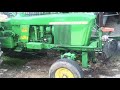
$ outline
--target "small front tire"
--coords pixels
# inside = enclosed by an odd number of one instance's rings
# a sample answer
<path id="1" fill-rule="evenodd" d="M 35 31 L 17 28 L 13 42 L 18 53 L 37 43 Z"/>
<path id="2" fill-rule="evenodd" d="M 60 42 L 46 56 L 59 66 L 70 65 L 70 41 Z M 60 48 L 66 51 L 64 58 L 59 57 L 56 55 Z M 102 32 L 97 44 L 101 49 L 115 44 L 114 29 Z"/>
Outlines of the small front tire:
<path id="1" fill-rule="evenodd" d="M 83 78 L 84 77 L 84 73 L 83 73 L 82 69 L 79 64 L 75 61 L 67 59 L 61 59 L 59 60 L 54 63 L 53 64 L 50 69 L 49 72 L 49 77 L 52 78 Z"/>

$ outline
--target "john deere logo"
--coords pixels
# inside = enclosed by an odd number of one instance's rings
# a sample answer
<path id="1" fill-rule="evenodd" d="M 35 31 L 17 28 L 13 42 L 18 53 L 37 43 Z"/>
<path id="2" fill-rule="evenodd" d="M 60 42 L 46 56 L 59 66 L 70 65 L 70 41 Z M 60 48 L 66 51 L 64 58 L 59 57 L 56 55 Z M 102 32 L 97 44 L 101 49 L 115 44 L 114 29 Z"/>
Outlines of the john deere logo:
<path id="1" fill-rule="evenodd" d="M 22 32 L 27 32 L 27 29 L 22 29 Z"/>
<path id="2" fill-rule="evenodd" d="M 21 36 L 20 39 L 27 40 L 28 38 L 28 36 Z"/>

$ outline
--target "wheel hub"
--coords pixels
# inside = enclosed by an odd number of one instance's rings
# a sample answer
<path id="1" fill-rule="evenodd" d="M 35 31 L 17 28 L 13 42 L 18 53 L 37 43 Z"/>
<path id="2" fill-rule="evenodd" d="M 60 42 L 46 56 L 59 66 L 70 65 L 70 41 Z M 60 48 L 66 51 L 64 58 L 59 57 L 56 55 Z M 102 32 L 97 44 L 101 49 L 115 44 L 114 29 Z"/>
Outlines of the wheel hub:
<path id="1" fill-rule="evenodd" d="M 55 74 L 55 78 L 74 78 L 74 77 L 73 73 L 69 70 L 65 68 L 60 68 L 56 70 Z"/>

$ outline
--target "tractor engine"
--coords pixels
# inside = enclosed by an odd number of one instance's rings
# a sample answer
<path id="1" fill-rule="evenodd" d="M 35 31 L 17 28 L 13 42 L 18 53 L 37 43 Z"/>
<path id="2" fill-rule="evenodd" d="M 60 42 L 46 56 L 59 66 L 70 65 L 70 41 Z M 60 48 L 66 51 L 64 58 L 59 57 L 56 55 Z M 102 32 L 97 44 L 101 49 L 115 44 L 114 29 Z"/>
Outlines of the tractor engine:
<path id="1" fill-rule="evenodd" d="M 34 26 L 31 25 L 29 29 L 29 42 L 38 42 L 50 44 L 53 43 L 53 39 L 52 26 L 44 26 L 46 25 L 41 26 L 37 25 L 39 26 L 36 26 L 32 25 Z"/>

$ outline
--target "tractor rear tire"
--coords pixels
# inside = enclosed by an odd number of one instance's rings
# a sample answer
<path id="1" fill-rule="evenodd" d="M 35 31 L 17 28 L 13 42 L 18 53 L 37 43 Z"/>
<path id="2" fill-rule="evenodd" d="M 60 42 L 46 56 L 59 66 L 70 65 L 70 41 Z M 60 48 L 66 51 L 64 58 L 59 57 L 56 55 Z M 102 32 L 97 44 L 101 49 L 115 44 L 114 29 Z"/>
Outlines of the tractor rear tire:
<path id="1" fill-rule="evenodd" d="M 72 60 L 66 59 L 61 59 L 59 60 L 54 63 L 53 64 L 50 69 L 49 72 L 49 77 L 52 78 L 84 78 L 84 74 L 81 67 L 80 66 L 77 62 Z"/>

